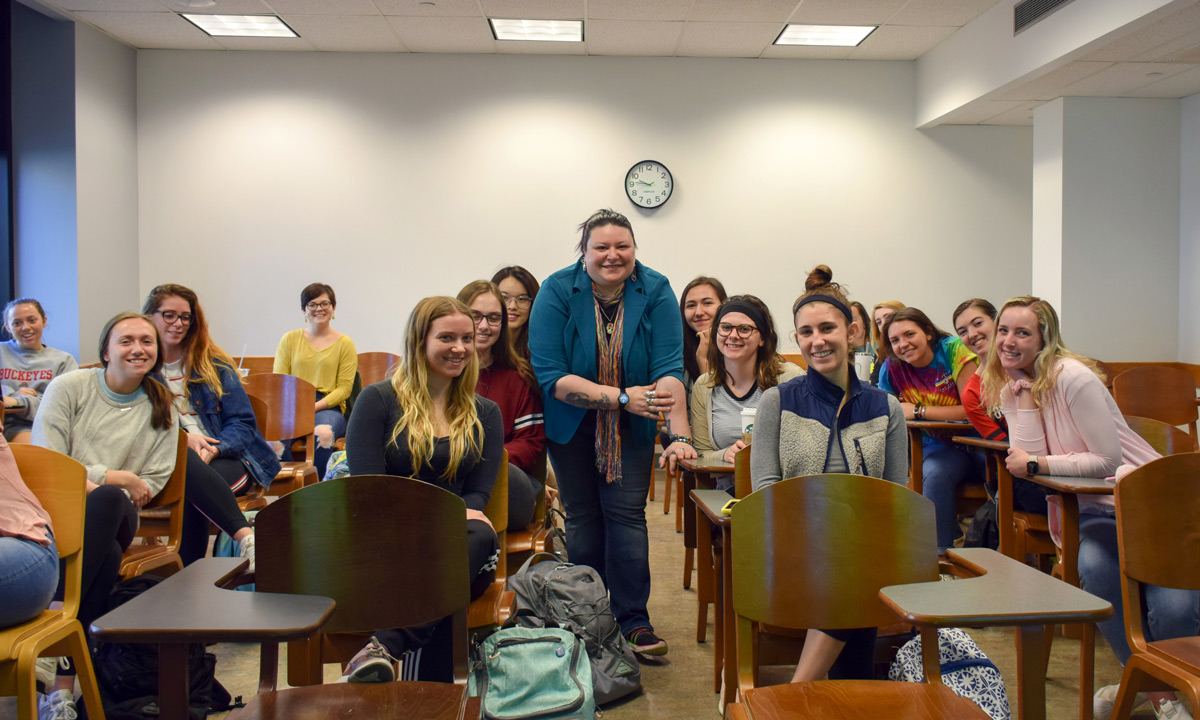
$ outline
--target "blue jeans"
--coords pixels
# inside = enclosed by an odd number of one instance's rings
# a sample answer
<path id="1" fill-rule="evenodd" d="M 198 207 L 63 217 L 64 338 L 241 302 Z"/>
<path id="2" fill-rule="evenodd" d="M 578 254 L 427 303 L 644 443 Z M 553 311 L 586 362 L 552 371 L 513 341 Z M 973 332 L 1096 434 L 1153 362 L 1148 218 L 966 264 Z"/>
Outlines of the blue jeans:
<path id="1" fill-rule="evenodd" d="M 13 626 L 36 616 L 47 608 L 54 595 L 58 582 L 59 561 L 56 547 L 52 537 L 48 548 L 25 538 L 0 537 L 0 597 L 3 601 L 0 605 L 0 629 Z"/>
<path id="2" fill-rule="evenodd" d="M 338 408 L 335 407 L 315 412 L 314 426 L 329 425 L 333 434 L 333 439 L 344 437 L 346 432 L 347 422 L 346 418 Z M 314 438 L 315 447 L 314 458 L 314 464 L 318 473 L 318 479 L 324 479 L 328 461 L 333 452 L 332 441 L 328 447 L 324 447 Z M 281 457 L 283 461 L 292 461 L 291 446 L 294 440 L 288 440 L 283 443 L 284 451 Z M 324 397 L 324 393 L 316 392 L 316 399 L 320 400 Z"/>
<path id="3" fill-rule="evenodd" d="M 549 456 L 554 468 L 566 516 L 566 544 L 571 563 L 593 567 L 605 582 L 611 601 L 611 608 L 625 636 L 637 629 L 652 629 L 647 608 L 651 585 L 648 555 L 648 536 L 645 512 L 651 474 L 652 444 L 631 442 L 631 430 L 622 428 L 622 482 L 607 483 L 595 466 L 594 429 L 594 413 L 589 413 L 574 436 L 565 445 L 548 441 Z"/>
<path id="4" fill-rule="evenodd" d="M 1078 563 L 1079 576 L 1083 589 L 1111 603 L 1115 612 L 1110 619 L 1098 623 L 1098 628 L 1123 666 L 1131 654 L 1125 630 L 1116 522 L 1114 517 L 1081 514 L 1079 528 L 1080 541 Z M 1143 585 L 1143 619 L 1147 639 L 1152 641 L 1197 635 L 1200 631 L 1200 591 L 1187 590 L 1148 585 Z"/>
<path id="5" fill-rule="evenodd" d="M 984 456 L 945 444 L 926 435 L 923 441 L 923 496 L 930 499 L 935 505 L 938 550 L 951 547 L 959 532 L 956 497 L 956 488 L 962 482 L 984 482 L 986 470 Z"/>

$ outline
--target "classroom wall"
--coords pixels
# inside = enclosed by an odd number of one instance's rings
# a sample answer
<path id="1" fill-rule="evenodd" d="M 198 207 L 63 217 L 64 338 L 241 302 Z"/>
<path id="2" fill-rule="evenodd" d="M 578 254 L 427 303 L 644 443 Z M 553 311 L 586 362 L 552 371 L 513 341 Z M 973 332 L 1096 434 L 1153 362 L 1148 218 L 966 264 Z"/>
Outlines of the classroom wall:
<path id="1" fill-rule="evenodd" d="M 1181 101 L 1181 156 L 1179 279 L 1179 361 L 1200 364 L 1200 290 L 1197 286 L 1200 278 L 1200 205 L 1194 200 L 1200 196 L 1200 95 L 1193 95 Z"/>
<path id="2" fill-rule="evenodd" d="M 719 276 L 731 291 L 758 293 L 772 308 L 782 331 L 807 269 L 822 261 L 867 305 L 893 297 L 924 308 L 942 325 L 958 301 L 977 294 L 999 300 L 1030 290 L 1031 130 L 1027 127 L 948 127 L 913 130 L 915 64 L 907 62 L 811 62 L 711 59 L 144 51 L 138 53 L 139 288 L 174 280 L 199 291 L 218 339 L 231 353 L 270 354 L 282 332 L 300 325 L 299 290 L 311 281 L 330 282 L 339 293 L 336 327 L 352 336 L 360 351 L 399 349 L 403 324 L 417 298 L 450 293 L 508 263 L 523 264 L 541 278 L 574 261 L 575 226 L 598 207 L 612 206 L 632 217 L 641 261 L 668 274 L 677 291 L 699 272 Z M 638 210 L 624 196 L 621 181 L 630 165 L 647 158 L 662 161 L 676 174 L 676 196 L 658 211 Z"/>

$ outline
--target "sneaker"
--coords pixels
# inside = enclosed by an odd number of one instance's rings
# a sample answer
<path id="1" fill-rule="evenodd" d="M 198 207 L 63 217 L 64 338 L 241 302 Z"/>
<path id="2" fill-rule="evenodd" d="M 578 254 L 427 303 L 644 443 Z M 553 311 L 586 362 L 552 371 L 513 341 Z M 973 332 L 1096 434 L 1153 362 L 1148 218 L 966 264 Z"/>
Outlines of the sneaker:
<path id="1" fill-rule="evenodd" d="M 239 543 L 240 547 L 239 556 L 249 560 L 249 564 L 247 570 L 248 573 L 254 573 L 256 568 L 255 557 L 255 535 L 252 533 Z"/>
<path id="2" fill-rule="evenodd" d="M 77 720 L 78 714 L 72 690 L 62 689 L 40 697 L 38 705 L 38 720 Z"/>
<path id="3" fill-rule="evenodd" d="M 1192 720 L 1192 716 L 1186 709 L 1181 701 L 1177 700 L 1163 700 L 1155 709 L 1155 716 L 1160 720 Z"/>
<path id="4" fill-rule="evenodd" d="M 656 635 L 649 629 L 642 628 L 633 631 L 626 638 L 629 643 L 633 646 L 635 653 L 646 655 L 652 655 L 659 656 L 666 655 L 668 651 L 667 643 Z"/>
<path id="5" fill-rule="evenodd" d="M 1095 692 L 1093 702 L 1093 714 L 1094 720 L 1110 720 L 1120 686 L 1116 684 L 1103 687 Z M 1138 693 L 1134 699 L 1133 710 L 1148 702 L 1148 696 L 1144 693 Z"/>
<path id="6" fill-rule="evenodd" d="M 347 665 L 343 674 L 337 682 L 360 683 L 383 683 L 395 681 L 395 658 L 390 655 L 385 648 L 373 635 L 368 644 L 353 657 Z"/>

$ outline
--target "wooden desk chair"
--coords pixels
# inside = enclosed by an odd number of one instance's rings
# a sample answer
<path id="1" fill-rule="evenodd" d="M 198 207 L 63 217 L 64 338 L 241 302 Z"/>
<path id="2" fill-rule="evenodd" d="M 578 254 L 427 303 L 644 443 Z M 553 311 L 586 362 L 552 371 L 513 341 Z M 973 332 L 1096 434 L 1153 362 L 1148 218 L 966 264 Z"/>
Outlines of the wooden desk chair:
<path id="1" fill-rule="evenodd" d="M 795 353 L 781 353 L 785 360 L 794 364 L 807 371 L 808 368 L 807 363 L 804 359 L 802 353 L 797 352 Z"/>
<path id="2" fill-rule="evenodd" d="M 715 536 L 716 528 L 697 521 L 697 611 L 696 642 L 705 642 L 707 638 L 708 606 L 716 602 L 717 586 L 721 548 Z M 746 447 L 735 454 L 734 492 L 736 498 L 743 498 L 751 493 L 750 468 L 750 447 Z M 718 612 L 714 630 L 719 636 L 722 631 L 720 613 Z"/>
<path id="3" fill-rule="evenodd" d="M 139 526 L 135 536 L 149 539 L 166 537 L 165 544 L 132 544 L 123 554 L 120 572 L 121 579 L 127 579 L 153 571 L 157 574 L 172 574 L 184 568 L 179 554 L 185 499 L 186 467 L 187 463 L 187 434 L 179 429 L 174 470 L 163 489 L 139 511 Z"/>
<path id="4" fill-rule="evenodd" d="M 483 595 L 471 602 L 468 611 L 468 629 L 472 631 L 479 629 L 495 629 L 505 622 L 511 614 L 515 600 L 515 593 L 506 589 L 507 567 L 507 543 L 509 466 L 507 449 L 502 453 L 502 459 L 488 504 L 484 509 L 484 513 L 492 523 L 496 531 L 500 552 L 494 580 Z"/>
<path id="5" fill-rule="evenodd" d="M 364 387 L 373 384 L 380 382 L 390 377 L 393 371 L 400 361 L 400 355 L 386 352 L 366 352 L 358 354 L 358 372 Z"/>
<path id="6" fill-rule="evenodd" d="M 1198 408 L 1196 402 L 1196 381 L 1190 374 L 1182 370 L 1161 366 L 1141 366 L 1124 371 L 1113 379 L 1113 396 L 1122 414 L 1149 418 L 1161 421 L 1173 426 L 1187 426 L 1189 433 L 1193 438 L 1197 437 Z"/>
<path id="7" fill-rule="evenodd" d="M 1176 426 L 1154 419 L 1125 414 L 1124 419 L 1131 429 L 1145 440 L 1161 455 L 1165 456 L 1198 451 L 1196 438 L 1181 430 Z"/>
<path id="8" fill-rule="evenodd" d="M 17 696 L 17 717 L 27 720 L 38 718 L 35 665 L 40 656 L 70 656 L 76 671 L 90 717 L 104 719 L 103 709 L 84 630 L 76 618 L 81 596 L 82 549 L 86 491 L 86 469 L 78 461 L 49 449 L 30 445 L 11 445 L 12 451 L 23 480 L 50 516 L 60 559 L 65 560 L 65 591 L 61 609 L 48 609 L 24 623 L 0 630 L 0 693 Z"/>
<path id="9" fill-rule="evenodd" d="M 538 494 L 535 500 L 535 511 L 531 523 L 522 530 L 509 532 L 507 536 L 507 551 L 508 559 L 517 568 L 531 554 L 546 551 L 548 529 L 546 521 L 548 501 L 548 488 L 546 483 L 548 463 L 547 454 L 544 450 L 535 462 L 532 475 L 544 486 L 542 492 Z"/>
<path id="10" fill-rule="evenodd" d="M 315 483 L 319 480 L 314 463 L 315 389 L 310 383 L 294 376 L 272 373 L 250 374 L 245 381 L 246 393 L 263 401 L 266 411 L 260 414 L 256 408 L 255 413 L 260 433 L 269 442 L 286 442 L 299 437 L 304 443 L 306 458 L 302 461 L 285 462 L 268 490 L 267 495 L 284 495 L 302 487 Z"/>
<path id="11" fill-rule="evenodd" d="M 921 426 L 925 421 L 915 423 L 910 422 L 908 427 L 910 454 L 910 480 L 907 486 L 919 495 L 923 493 L 923 430 Z M 986 488 L 982 482 L 960 482 L 956 488 L 956 511 L 959 518 L 972 515 L 989 500 Z M 974 432 L 970 425 L 943 423 L 944 429 L 957 434 Z M 938 424 L 930 420 L 929 424 Z"/>
<path id="12" fill-rule="evenodd" d="M 467 608 L 469 604 L 465 504 L 458 496 L 419 480 L 386 476 L 352 476 L 323 482 L 286 495 L 258 513 L 256 527 L 257 591 L 328 596 L 336 601 L 336 609 L 319 637 L 288 643 L 288 682 L 294 686 L 321 684 L 323 662 L 348 661 L 376 630 L 428 623 L 452 615 L 453 622 L 455 682 L 465 683 L 467 675 Z M 308 688 L 288 700 L 289 689 L 275 694 L 269 702 L 261 693 L 242 714 L 231 714 L 230 718 L 270 717 L 265 709 L 299 705 L 320 696 L 322 689 Z M 264 644 L 263 688 L 274 689 L 278 648 Z M 375 707 L 364 718 L 380 717 L 386 706 Z M 466 685 L 446 685 L 461 697 Z M 292 717 L 328 717 L 301 713 Z M 280 709 L 278 717 L 289 717 Z"/>
<path id="13" fill-rule="evenodd" d="M 1136 691 L 1161 689 L 1165 685 L 1182 692 L 1196 708 L 1200 705 L 1200 636 L 1154 641 L 1147 641 L 1142 616 L 1143 611 L 1142 584 L 1200 591 L 1200 535 L 1196 531 L 1196 517 L 1200 510 L 1200 453 L 1187 453 L 1163 458 L 1144 465 L 1123 478 L 1114 489 L 1126 633 L 1132 654 L 1125 667 L 1112 718 L 1129 718 Z"/>
<path id="14" fill-rule="evenodd" d="M 878 598 L 883 586 L 938 580 L 934 508 L 930 501 L 886 480 L 847 475 L 819 475 L 785 480 L 745 497 L 732 511 L 733 599 L 737 625 L 738 691 L 751 716 L 759 720 L 800 716 L 829 717 L 988 718 L 978 706 L 941 684 L 937 636 L 933 628 L 922 628 L 924 671 L 930 682 L 826 681 L 757 688 L 758 626 L 763 624 L 791 628 L 855 628 L 893 624 L 897 618 Z"/>

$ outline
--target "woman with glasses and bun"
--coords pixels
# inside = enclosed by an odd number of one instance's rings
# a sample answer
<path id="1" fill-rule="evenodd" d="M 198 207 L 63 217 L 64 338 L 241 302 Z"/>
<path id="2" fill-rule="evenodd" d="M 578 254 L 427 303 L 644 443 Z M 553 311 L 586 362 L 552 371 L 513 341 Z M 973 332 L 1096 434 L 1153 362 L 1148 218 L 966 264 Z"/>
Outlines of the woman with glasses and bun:
<path id="1" fill-rule="evenodd" d="M 324 477 L 327 463 L 336 439 L 344 436 L 346 431 L 346 403 L 352 392 L 357 371 L 357 350 L 349 337 L 334 330 L 329 324 L 335 318 L 336 296 L 332 287 L 323 283 L 313 283 L 302 289 L 300 304 L 307 327 L 288 332 L 281 339 L 276 350 L 273 371 L 298 377 L 314 385 L 316 392 L 315 440 L 317 444 L 314 461 L 319 477 Z M 290 459 L 290 442 L 284 442 L 283 459 Z"/>
<path id="2" fill-rule="evenodd" d="M 507 266 L 496 272 L 491 279 L 492 283 L 496 284 L 500 290 L 506 312 L 513 348 L 519 356 L 528 361 L 530 356 L 529 345 L 529 319 L 532 305 L 537 296 L 540 286 L 536 278 L 527 270 L 520 266 Z"/>

